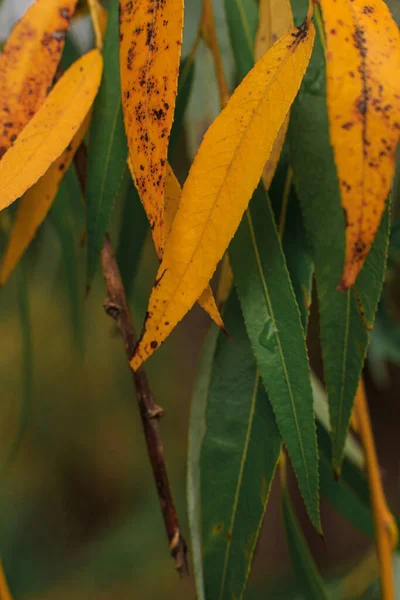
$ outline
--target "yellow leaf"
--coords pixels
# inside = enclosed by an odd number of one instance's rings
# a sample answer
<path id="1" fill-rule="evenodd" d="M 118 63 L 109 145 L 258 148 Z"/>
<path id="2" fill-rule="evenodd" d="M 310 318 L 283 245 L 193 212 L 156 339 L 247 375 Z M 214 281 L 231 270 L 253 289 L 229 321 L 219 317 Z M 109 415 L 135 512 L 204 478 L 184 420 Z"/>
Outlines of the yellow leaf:
<path id="1" fill-rule="evenodd" d="M 168 162 L 167 167 L 167 173 L 165 195 L 164 229 L 164 239 L 168 239 L 171 230 L 172 224 L 179 206 L 181 198 L 181 187 L 172 169 Z M 208 286 L 201 295 L 198 300 L 199 305 L 202 307 L 219 328 L 224 330 L 224 324 L 217 306 L 210 286 Z M 160 260 L 163 256 L 159 256 Z"/>
<path id="2" fill-rule="evenodd" d="M 255 49 L 255 57 L 256 61 L 262 57 L 276 41 L 288 32 L 293 26 L 293 17 L 290 0 L 260 0 L 259 17 L 259 25 L 256 38 Z M 263 176 L 264 187 L 268 190 L 272 182 L 279 161 L 286 135 L 289 123 L 289 115 L 284 122 L 279 132 L 277 137 L 269 159 L 264 167 Z"/>
<path id="3" fill-rule="evenodd" d="M 253 68 L 235 91 L 228 104 L 211 126 L 205 136 L 183 189 L 181 201 L 165 246 L 163 259 L 149 303 L 148 314 L 143 335 L 130 365 L 135 369 L 159 346 L 191 307 L 208 284 L 238 226 L 252 194 L 260 179 L 264 165 L 270 154 L 276 138 L 296 95 L 310 59 L 315 33 L 314 25 L 307 20 L 300 28 L 294 28 L 274 45 Z"/>
<path id="4" fill-rule="evenodd" d="M 120 59 L 122 98 L 125 126 L 135 182 L 150 221 L 157 252 L 163 247 L 163 223 L 164 199 L 168 145 L 175 105 L 181 50 L 183 19 L 183 0 L 168 0 L 168 2 L 156 2 L 149 0 L 138 2 L 120 0 Z"/>
<path id="5" fill-rule="evenodd" d="M 342 205 L 345 211 L 346 231 L 346 249 L 344 270 L 339 288 L 345 290 L 353 285 L 374 240 L 391 186 L 394 167 L 395 154 L 400 132 L 400 33 L 383 0 L 321 0 L 327 44 L 327 88 L 331 143 L 333 147 L 338 174 Z"/>
<path id="6" fill-rule="evenodd" d="M 0 56 L 0 158 L 4 155 L 24 127 L 30 120 L 43 103 L 50 88 L 63 50 L 65 37 L 77 0 L 36 0 L 13 29 L 6 43 Z"/>
<path id="7" fill-rule="evenodd" d="M 163 239 L 167 239 L 169 235 L 175 215 L 178 209 L 181 198 L 181 187 L 169 163 L 167 163 L 165 194 L 165 206 L 163 224 L 164 230 Z M 224 330 L 224 325 L 211 289 L 208 285 L 199 298 L 198 302 L 218 327 Z M 162 260 L 164 245 L 158 249 L 157 255 L 160 261 Z M 128 164 L 131 174 L 133 170 L 130 158 L 128 158 Z M 153 238 L 154 241 L 154 230 L 152 230 Z"/>
<path id="8" fill-rule="evenodd" d="M 58 192 L 62 179 L 86 133 L 90 122 L 91 114 L 89 114 L 71 143 L 63 153 L 36 184 L 27 191 L 19 204 L 12 231 L 4 257 L 0 273 L 0 285 L 3 286 L 35 236 L 38 229 L 45 219 Z"/>
<path id="9" fill-rule="evenodd" d="M 54 161 L 58 158 L 73 139 L 89 111 L 99 88 L 103 65 L 102 56 L 98 50 L 92 50 L 73 64 L 57 83 L 39 110 L 20 134 L 16 142 L 8 151 L 0 162 L 0 210 L 8 206 L 23 194 L 44 175 Z"/>

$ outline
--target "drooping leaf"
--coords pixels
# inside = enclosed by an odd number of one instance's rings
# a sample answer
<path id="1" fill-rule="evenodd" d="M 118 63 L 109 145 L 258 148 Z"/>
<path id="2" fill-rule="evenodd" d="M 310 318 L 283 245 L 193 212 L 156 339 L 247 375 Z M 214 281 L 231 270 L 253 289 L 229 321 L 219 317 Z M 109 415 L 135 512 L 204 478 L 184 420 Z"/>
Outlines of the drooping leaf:
<path id="1" fill-rule="evenodd" d="M 34 238 L 38 229 L 45 219 L 57 194 L 62 180 L 71 162 L 87 131 L 90 120 L 90 113 L 86 118 L 75 136 L 67 148 L 42 177 L 24 195 L 19 204 L 9 241 L 0 271 L 0 285 L 4 285 L 13 270 Z"/>
<path id="2" fill-rule="evenodd" d="M 203 368 L 195 396 L 191 421 L 191 442 L 189 470 L 189 492 L 192 496 L 191 513 L 197 528 L 192 529 L 193 545 L 203 549 L 203 565 L 199 566 L 200 558 L 197 551 L 197 584 L 199 597 L 202 597 L 204 580 L 204 598 L 242 599 L 250 569 L 281 445 L 281 441 L 269 403 L 261 383 L 248 340 L 236 294 L 232 293 L 226 308 L 225 317 L 232 339 L 228 339 L 220 332 L 217 342 L 212 334 L 205 349 Z"/>
<path id="3" fill-rule="evenodd" d="M 235 56 L 235 62 L 241 78 L 245 76 L 252 67 L 254 58 L 254 44 L 258 23 L 258 8 L 255 0 L 225 0 L 225 8 L 232 48 Z"/>
<path id="4" fill-rule="evenodd" d="M 123 205 L 117 251 L 117 260 L 121 275 L 128 298 L 131 298 L 133 286 L 142 254 L 143 247 L 149 230 L 148 220 L 139 196 L 128 170 L 121 187 L 120 197 L 123 201 Z"/>
<path id="5" fill-rule="evenodd" d="M 263 167 L 270 154 L 276 137 L 297 92 L 308 63 L 312 48 L 315 32 L 313 24 L 306 21 L 299 29 L 295 28 L 277 42 L 257 64 L 237 88 L 226 108 L 216 119 L 206 134 L 182 191 L 181 203 L 165 247 L 163 259 L 149 303 L 148 317 L 143 335 L 130 365 L 135 369 L 159 346 L 191 307 L 208 284 L 241 219 L 252 194 L 260 179 Z"/>
<path id="6" fill-rule="evenodd" d="M 329 140 L 329 128 L 326 102 L 325 61 L 322 40 L 318 34 L 310 65 L 299 93 L 292 108 L 289 131 L 290 157 L 306 230 L 316 270 L 316 281 L 319 306 L 322 354 L 324 363 L 324 372 L 330 408 L 333 446 L 332 457 L 334 468 L 339 471 L 349 420 L 368 342 L 368 335 L 358 309 L 356 298 L 352 292 L 342 293 L 336 290 L 338 273 L 342 270 L 344 251 L 344 224 L 343 211 L 340 205 L 339 189 L 333 155 Z M 376 258 L 380 266 L 381 280 L 377 283 L 374 276 L 364 293 L 360 287 L 361 281 L 357 285 L 358 296 L 368 293 L 371 305 L 375 304 L 380 296 L 386 257 L 385 235 L 376 239 Z"/>
<path id="7" fill-rule="evenodd" d="M 195 57 L 191 54 L 181 62 L 178 84 L 178 93 L 176 101 L 176 105 L 173 125 L 172 126 L 168 150 L 169 160 L 173 157 L 179 137 L 182 131 L 186 111 L 189 101 L 192 89 L 195 73 Z"/>
<path id="8" fill-rule="evenodd" d="M 172 224 L 179 206 L 181 198 L 181 187 L 169 163 L 167 166 L 167 174 L 165 192 L 165 202 L 164 221 L 163 225 L 164 229 L 164 239 L 168 239 L 171 230 Z M 210 286 L 207 287 L 200 296 L 198 300 L 199 304 L 207 313 L 219 328 L 224 329 L 224 325 Z M 162 259 L 162 253 L 158 258 Z"/>
<path id="9" fill-rule="evenodd" d="M 338 0 L 334 3 L 329 0 L 321 0 L 327 48 L 327 93 L 330 133 L 338 174 L 341 201 L 345 212 L 346 242 L 345 264 L 340 286 L 344 291 L 354 284 L 372 245 L 383 213 L 392 182 L 397 144 L 400 136 L 400 79 L 393 74 L 400 72 L 400 32 L 383 0 Z"/>
<path id="10" fill-rule="evenodd" d="M 259 22 L 255 45 L 255 60 L 259 60 L 278 39 L 287 33 L 294 26 L 290 0 L 261 0 L 259 10 Z M 263 175 L 263 181 L 265 187 L 268 191 L 275 173 L 282 150 L 289 123 L 289 117 L 287 117 L 280 130 L 271 153 L 271 155 L 264 168 Z"/>
<path id="11" fill-rule="evenodd" d="M 260 186 L 254 194 L 248 210 L 230 246 L 229 255 L 251 345 L 276 418 L 277 424 L 291 459 L 308 512 L 315 527 L 320 530 L 318 487 L 318 453 L 313 408 L 313 397 L 310 379 L 310 370 L 300 313 L 297 305 L 268 196 Z M 243 248 L 252 250 L 244 253 Z"/>
<path id="12" fill-rule="evenodd" d="M 103 64 L 101 54 L 96 50 L 92 50 L 77 61 L 61 78 L 51 92 L 39 110 L 24 129 L 15 143 L 4 156 L 0 163 L 0 209 L 7 207 L 24 193 L 43 176 L 55 160 L 57 160 L 70 143 L 78 131 L 89 112 L 99 87 Z"/>
<path id="13" fill-rule="evenodd" d="M 136 3 L 126 0 L 120 0 L 120 60 L 122 99 L 125 127 L 135 182 L 149 219 L 157 252 L 164 246 L 163 231 L 164 196 L 169 138 L 174 114 L 182 40 L 183 18 L 183 0 L 170 0 L 166 2 L 155 2 L 151 0 Z"/>
<path id="14" fill-rule="evenodd" d="M 14 28 L 3 49 L 0 58 L 0 158 L 4 155 L 13 142 L 43 103 L 50 88 L 63 50 L 65 37 L 77 0 L 37 0 L 30 7 Z"/>
<path id="15" fill-rule="evenodd" d="M 283 514 L 288 544 L 293 568 L 295 572 L 299 586 L 307 600 L 328 600 L 328 595 L 321 576 L 318 571 L 293 509 L 290 500 L 287 489 L 282 489 L 282 502 Z"/>
<path id="16" fill-rule="evenodd" d="M 127 175 L 127 162 L 128 148 L 124 128 L 120 84 L 119 61 L 119 5 L 115 0 L 111 4 L 103 51 L 104 63 L 104 72 L 98 95 L 94 104 L 93 116 L 90 131 L 90 137 L 88 153 L 88 168 L 86 194 L 87 262 L 87 286 L 90 286 L 98 264 L 100 252 L 104 239 L 113 205 L 122 185 L 123 180 Z"/>
<path id="17" fill-rule="evenodd" d="M 49 214 L 49 220 L 55 229 L 61 249 L 61 255 L 63 263 L 70 308 L 72 330 L 77 349 L 83 354 L 84 350 L 83 296 L 82 292 L 77 247 L 78 243 L 74 218 L 75 212 L 72 203 L 73 197 L 79 197 L 81 192 L 75 171 L 72 167 L 66 174 L 61 184 L 59 191 Z"/>

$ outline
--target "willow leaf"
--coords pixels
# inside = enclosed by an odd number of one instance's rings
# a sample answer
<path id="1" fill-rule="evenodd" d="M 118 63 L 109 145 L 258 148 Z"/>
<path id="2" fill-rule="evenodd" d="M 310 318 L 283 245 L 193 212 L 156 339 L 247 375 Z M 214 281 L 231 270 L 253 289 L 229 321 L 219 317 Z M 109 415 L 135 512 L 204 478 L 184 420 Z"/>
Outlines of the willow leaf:
<path id="1" fill-rule="evenodd" d="M 315 264 L 317 293 L 319 305 L 321 340 L 325 379 L 329 399 L 333 447 L 332 458 L 334 469 L 340 470 L 345 440 L 355 395 L 368 343 L 368 332 L 360 315 L 356 299 L 352 291 L 343 294 L 336 289 L 343 265 L 344 255 L 344 218 L 341 206 L 336 170 L 329 138 L 329 129 L 326 102 L 325 60 L 321 37 L 317 36 L 312 59 L 296 101 L 292 107 L 289 131 L 290 157 L 308 239 Z M 373 260 L 379 262 L 381 275 L 383 279 L 386 250 L 385 235 L 379 235 Z M 368 290 L 371 305 L 376 305 L 381 292 L 382 279 L 374 278 Z M 358 288 L 358 294 L 363 297 L 362 288 Z M 366 269 L 371 262 L 367 258 Z"/>
<path id="2" fill-rule="evenodd" d="M 196 520 L 191 519 L 192 524 L 201 522 L 201 540 L 197 529 L 192 530 L 196 547 L 196 563 L 200 560 L 198 547 L 203 547 L 204 598 L 229 600 L 233 597 L 240 599 L 243 595 L 280 450 L 281 440 L 274 417 L 257 371 L 236 294 L 232 293 L 226 307 L 225 320 L 231 335 L 231 341 L 220 332 L 214 354 L 215 336 L 210 337 L 203 363 L 204 370 L 199 380 L 191 422 L 191 445 L 189 469 L 189 477 L 192 512 L 196 509 Z M 201 571 L 197 583 L 200 598 L 202 592 Z M 197 509 L 193 502 L 197 486 Z M 212 369 L 209 363 L 213 358 Z"/>
<path id="3" fill-rule="evenodd" d="M 119 33 L 118 24 L 119 20 L 118 1 L 113 1 L 111 5 L 104 44 L 104 71 L 99 93 L 95 101 L 90 132 L 90 140 L 88 156 L 88 171 L 86 197 L 87 209 L 86 217 L 87 223 L 87 285 L 90 285 L 98 265 L 100 252 L 104 239 L 113 205 L 120 190 L 124 176 L 127 177 L 127 158 L 128 150 L 124 127 L 120 86 L 119 61 Z"/>

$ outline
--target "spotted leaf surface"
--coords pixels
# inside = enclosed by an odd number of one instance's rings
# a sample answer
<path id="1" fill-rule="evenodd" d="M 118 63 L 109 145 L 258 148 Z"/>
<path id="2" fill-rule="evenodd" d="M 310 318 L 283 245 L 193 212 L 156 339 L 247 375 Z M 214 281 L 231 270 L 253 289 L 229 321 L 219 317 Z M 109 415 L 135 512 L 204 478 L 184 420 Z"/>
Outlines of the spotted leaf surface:
<path id="1" fill-rule="evenodd" d="M 65 37 L 77 0 L 36 0 L 13 29 L 6 43 L 0 56 L 0 158 L 4 155 L 24 127 L 30 120 L 43 103 L 50 88 L 63 50 Z"/>
<path id="2" fill-rule="evenodd" d="M 342 204 L 345 214 L 346 240 L 345 263 L 340 288 L 344 291 L 353 285 L 369 252 L 379 226 L 392 181 L 396 148 L 400 133 L 400 78 L 393 74 L 400 72 L 400 36 L 399 31 L 385 3 L 380 0 L 321 0 L 327 45 L 327 88 L 331 143 L 333 147 L 338 174 Z"/>
<path id="3" fill-rule="evenodd" d="M 102 73 L 103 61 L 99 50 L 92 50 L 73 64 L 58 82 L 49 95 L 40 109 L 24 129 L 15 143 L 4 156 L 0 163 L 0 209 L 5 208 L 21 196 L 46 173 L 50 166 L 57 160 L 73 139 L 90 110 L 99 87 Z"/>
<path id="4" fill-rule="evenodd" d="M 259 182 L 265 162 L 269 157 L 275 140 L 296 95 L 309 61 L 315 35 L 314 25 L 307 21 L 299 28 L 295 28 L 277 42 L 249 73 L 236 90 L 225 109 L 217 118 L 207 132 L 183 188 L 181 201 L 165 247 L 163 259 L 149 303 L 147 319 L 143 336 L 130 363 L 135 370 L 157 348 L 191 307 L 208 284 L 239 224 L 253 192 Z"/>
<path id="5" fill-rule="evenodd" d="M 168 145 L 173 119 L 177 90 L 182 40 L 183 16 L 183 0 L 144 0 L 140 2 L 120 0 L 120 62 L 122 97 L 125 127 L 127 136 L 134 180 L 149 219 L 158 255 L 163 247 L 163 223 L 164 199 Z"/>
<path id="6" fill-rule="evenodd" d="M 88 115 L 72 142 L 38 182 L 26 192 L 19 205 L 11 235 L 3 261 L 0 273 L 0 286 L 4 284 L 18 263 L 35 236 L 38 229 L 45 219 L 56 197 L 65 173 L 69 166 L 88 128 L 91 115 Z"/>

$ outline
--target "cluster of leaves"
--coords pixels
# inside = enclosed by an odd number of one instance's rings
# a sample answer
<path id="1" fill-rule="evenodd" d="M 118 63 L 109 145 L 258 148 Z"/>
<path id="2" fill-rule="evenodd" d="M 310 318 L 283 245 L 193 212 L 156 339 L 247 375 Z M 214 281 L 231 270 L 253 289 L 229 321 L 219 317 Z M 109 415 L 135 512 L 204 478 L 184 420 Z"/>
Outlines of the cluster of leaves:
<path id="1" fill-rule="evenodd" d="M 135 371 L 160 345 L 197 301 L 216 324 L 206 343 L 193 403 L 189 456 L 189 501 L 198 594 L 200 598 L 242 598 L 282 444 L 289 455 L 310 519 L 321 533 L 319 490 L 360 529 L 373 536 L 368 494 L 362 476 L 344 456 L 351 413 L 383 284 L 390 227 L 388 203 L 400 130 L 400 80 L 395 83 L 393 73 L 400 73 L 400 35 L 383 0 L 312 0 L 245 0 L 240 4 L 227 0 L 225 8 L 239 82 L 231 98 L 223 74 L 210 1 L 205 0 L 199 33 L 213 52 L 223 109 L 206 133 L 182 189 L 170 165 L 190 95 L 198 43 L 182 62 L 183 0 L 111 1 L 108 16 L 97 0 L 88 2 L 96 32 L 96 48 L 81 56 L 65 41 L 77 0 L 36 0 L 13 30 L 0 56 L 0 209 L 4 209 L 20 198 L 0 274 L 3 285 L 28 247 L 56 199 L 67 192 L 74 157 L 85 197 L 87 233 L 87 289 L 93 281 L 114 201 L 122 194 L 126 199 L 118 256 L 126 288 L 130 288 L 146 230 L 140 223 L 140 200 L 146 212 L 160 265 L 148 307 L 143 333 L 130 363 Z M 305 342 L 314 283 L 318 302 L 325 383 L 330 413 L 330 439 L 320 421 L 315 422 L 313 381 Z M 284 513 L 292 554 L 302 569 L 307 597 L 325 597 L 326 593 L 313 565 L 285 492 Z M 220 289 L 215 300 L 209 282 L 224 255 Z M 66 240 L 64 211 L 60 202 L 51 215 Z M 336 484 L 331 466 L 338 477 L 343 467 L 343 476 Z"/>

